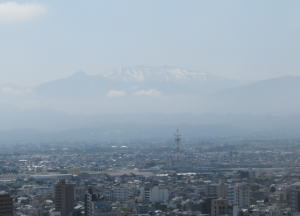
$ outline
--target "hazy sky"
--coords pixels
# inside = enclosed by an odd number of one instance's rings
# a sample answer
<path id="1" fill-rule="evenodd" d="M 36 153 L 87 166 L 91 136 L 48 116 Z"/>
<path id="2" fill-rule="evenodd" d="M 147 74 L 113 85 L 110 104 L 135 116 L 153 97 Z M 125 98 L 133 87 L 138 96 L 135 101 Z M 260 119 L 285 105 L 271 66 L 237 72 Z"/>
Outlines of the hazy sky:
<path id="1" fill-rule="evenodd" d="M 145 65 L 149 66 L 168 65 L 179 66 L 229 77 L 243 79 L 259 79 L 283 75 L 300 75 L 300 24 L 300 0 L 238 0 L 234 1 L 226 0 L 122 0 L 42 0 L 0 1 L 0 65 L 1 83 L 7 82 L 28 85 L 35 84 L 42 81 L 64 77 L 80 70 L 90 73 L 101 73 L 115 69 L 121 66 Z"/>

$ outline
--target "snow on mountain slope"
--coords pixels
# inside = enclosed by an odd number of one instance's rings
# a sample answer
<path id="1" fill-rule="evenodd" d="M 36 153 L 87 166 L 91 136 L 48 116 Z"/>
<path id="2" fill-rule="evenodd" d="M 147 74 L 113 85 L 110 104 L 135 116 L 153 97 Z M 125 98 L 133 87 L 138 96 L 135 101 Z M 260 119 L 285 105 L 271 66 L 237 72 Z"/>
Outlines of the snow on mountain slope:
<path id="1" fill-rule="evenodd" d="M 134 67 L 122 67 L 119 69 L 114 71 L 113 73 L 107 74 L 107 77 L 128 81 L 136 81 L 140 82 L 150 80 L 156 80 L 162 82 L 178 81 L 198 79 L 199 80 L 204 80 L 209 79 L 209 74 L 201 72 L 190 70 L 182 67 L 166 66 L 157 67 L 141 66 L 136 66 Z"/>

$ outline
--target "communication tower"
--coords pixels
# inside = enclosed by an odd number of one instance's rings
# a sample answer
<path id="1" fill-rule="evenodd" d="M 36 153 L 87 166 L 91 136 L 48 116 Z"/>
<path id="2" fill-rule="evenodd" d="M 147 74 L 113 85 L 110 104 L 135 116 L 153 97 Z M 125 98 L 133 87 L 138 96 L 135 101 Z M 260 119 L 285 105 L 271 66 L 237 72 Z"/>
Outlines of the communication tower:
<path id="1" fill-rule="evenodd" d="M 175 135 L 176 152 L 176 159 L 178 162 L 179 158 L 181 149 L 181 145 L 182 135 L 180 133 L 179 129 L 177 129 Z"/>

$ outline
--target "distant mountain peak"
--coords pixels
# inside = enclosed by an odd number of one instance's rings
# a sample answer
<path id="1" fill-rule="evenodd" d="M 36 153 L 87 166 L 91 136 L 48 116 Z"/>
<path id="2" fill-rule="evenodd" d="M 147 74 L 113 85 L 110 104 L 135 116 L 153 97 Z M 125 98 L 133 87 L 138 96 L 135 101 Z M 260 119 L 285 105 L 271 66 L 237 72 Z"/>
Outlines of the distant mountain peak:
<path id="1" fill-rule="evenodd" d="M 159 66 L 155 67 L 145 66 L 132 66 L 130 67 L 121 67 L 120 69 L 116 70 L 112 73 L 108 74 L 108 77 L 116 79 L 119 79 L 127 81 L 135 81 L 142 82 L 148 80 L 170 81 L 178 81 L 195 79 L 199 79 L 203 80 L 208 78 L 208 74 L 200 72 L 187 69 L 182 67 L 168 66 Z"/>

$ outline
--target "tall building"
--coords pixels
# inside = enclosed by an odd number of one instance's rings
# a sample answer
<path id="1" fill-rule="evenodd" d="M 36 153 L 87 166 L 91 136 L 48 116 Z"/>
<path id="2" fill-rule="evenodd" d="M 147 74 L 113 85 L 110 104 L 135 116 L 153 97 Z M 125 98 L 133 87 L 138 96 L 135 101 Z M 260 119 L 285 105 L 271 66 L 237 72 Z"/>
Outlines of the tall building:
<path id="1" fill-rule="evenodd" d="M 222 198 L 225 199 L 227 195 L 228 185 L 225 184 L 223 180 L 220 180 L 220 181 L 217 188 L 217 194 L 218 198 Z"/>
<path id="2" fill-rule="evenodd" d="M 92 216 L 94 215 L 93 202 L 96 201 L 96 196 L 93 192 L 91 188 L 89 188 L 85 195 L 84 206 L 85 204 L 85 216 Z"/>
<path id="3" fill-rule="evenodd" d="M 11 196 L 7 193 L 3 191 L 0 191 L 0 216 L 13 216 L 13 200 Z"/>
<path id="4" fill-rule="evenodd" d="M 55 186 L 55 192 L 54 190 L 55 196 L 55 209 L 56 211 L 61 213 L 61 216 L 68 216 L 72 215 L 72 213 L 74 206 L 74 186 L 73 184 L 69 184 L 64 180 L 60 180 Z"/>
<path id="5" fill-rule="evenodd" d="M 220 199 L 216 199 L 212 200 L 211 207 L 211 216 L 219 216 L 223 215 L 228 214 L 228 201 L 226 199 L 218 198 Z"/>
<path id="6" fill-rule="evenodd" d="M 234 191 L 234 205 L 238 207 L 240 209 L 244 208 L 248 208 L 250 204 L 250 189 L 248 184 L 244 183 L 240 183 L 236 185 L 235 184 Z"/>
<path id="7" fill-rule="evenodd" d="M 299 213 L 300 211 L 300 182 L 298 182 L 288 187 L 286 191 L 286 195 L 287 201 L 289 205 L 292 210 L 292 212 L 297 213 L 295 212 Z"/>
<path id="8" fill-rule="evenodd" d="M 148 186 L 144 187 L 141 187 L 140 189 L 140 193 L 142 197 L 142 200 L 146 202 L 149 202 L 150 200 L 150 194 L 151 188 Z"/>
<path id="9" fill-rule="evenodd" d="M 225 198 L 226 198 L 232 206 L 234 204 L 235 194 L 235 186 L 233 185 L 227 185 L 226 190 L 226 194 Z"/>

